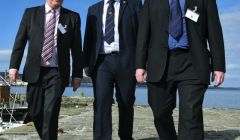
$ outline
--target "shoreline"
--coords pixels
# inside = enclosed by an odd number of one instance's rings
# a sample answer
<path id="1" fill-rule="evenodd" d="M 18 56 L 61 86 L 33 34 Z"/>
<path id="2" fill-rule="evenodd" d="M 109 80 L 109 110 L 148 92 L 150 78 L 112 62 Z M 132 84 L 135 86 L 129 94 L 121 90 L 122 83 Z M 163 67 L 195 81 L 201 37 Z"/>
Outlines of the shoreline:
<path id="1" fill-rule="evenodd" d="M 94 102 L 94 97 L 92 96 L 85 96 L 84 93 L 80 92 L 73 96 L 63 95 L 62 98 L 62 107 L 75 107 L 76 105 L 81 106 L 87 106 L 87 104 L 92 104 L 93 100 Z M 216 109 L 233 109 L 240 110 L 240 107 L 236 106 L 237 107 L 215 107 L 203 106 L 203 108 Z M 19 101 L 17 102 L 20 102 L 25 105 L 26 105 L 27 101 L 26 103 L 26 94 L 19 94 L 19 97 L 18 95 Z M 138 103 L 135 101 L 134 105 L 136 106 L 149 107 L 148 103 L 143 104 L 139 103 Z M 178 103 L 176 107 L 177 109 L 178 107 Z M 115 103 L 116 104 L 117 104 L 116 100 Z M 23 103 L 21 102 L 24 101 Z"/>

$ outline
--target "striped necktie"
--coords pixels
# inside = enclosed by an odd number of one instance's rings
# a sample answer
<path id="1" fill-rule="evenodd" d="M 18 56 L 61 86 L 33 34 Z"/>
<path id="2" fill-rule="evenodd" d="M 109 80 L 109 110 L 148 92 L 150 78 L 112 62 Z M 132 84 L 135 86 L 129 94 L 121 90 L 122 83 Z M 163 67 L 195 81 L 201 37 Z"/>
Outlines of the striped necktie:
<path id="1" fill-rule="evenodd" d="M 53 53 L 54 41 L 54 37 L 55 27 L 56 21 L 55 10 L 51 10 L 51 15 L 48 22 L 46 23 L 46 27 L 44 33 L 44 40 L 42 52 L 42 59 L 46 62 L 48 62 L 52 57 Z"/>
<path id="2" fill-rule="evenodd" d="M 115 24 L 114 21 L 115 13 L 114 6 L 115 0 L 109 0 L 108 4 L 109 2 L 109 5 L 107 11 L 106 21 L 105 26 L 105 33 L 104 40 L 109 44 L 111 44 L 114 40 L 114 28 Z"/>

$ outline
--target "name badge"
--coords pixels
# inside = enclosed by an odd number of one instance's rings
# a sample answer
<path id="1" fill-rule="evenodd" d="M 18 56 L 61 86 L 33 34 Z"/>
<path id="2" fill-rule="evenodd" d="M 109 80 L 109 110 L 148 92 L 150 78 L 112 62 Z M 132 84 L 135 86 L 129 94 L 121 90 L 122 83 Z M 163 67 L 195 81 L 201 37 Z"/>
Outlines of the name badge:
<path id="1" fill-rule="evenodd" d="M 60 22 L 58 25 L 58 28 L 62 34 L 65 34 L 67 32 L 66 29 L 67 28 L 66 24 L 64 28 Z"/>
<path id="2" fill-rule="evenodd" d="M 189 9 L 188 8 L 186 13 L 185 16 L 186 17 L 195 22 L 197 22 L 199 18 L 200 14 L 199 14 L 195 11 L 197 11 L 197 7 L 196 5 L 194 10 Z"/>

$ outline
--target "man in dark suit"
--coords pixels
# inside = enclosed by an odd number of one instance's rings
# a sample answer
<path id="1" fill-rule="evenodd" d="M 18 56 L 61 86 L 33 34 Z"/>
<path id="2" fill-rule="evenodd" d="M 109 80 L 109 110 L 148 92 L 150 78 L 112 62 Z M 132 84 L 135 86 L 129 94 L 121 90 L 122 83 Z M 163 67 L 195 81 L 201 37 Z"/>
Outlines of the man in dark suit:
<path id="1" fill-rule="evenodd" d="M 211 71 L 216 82 L 214 86 L 218 86 L 224 81 L 225 65 L 225 59 L 223 37 L 216 2 L 216 0 L 146 0 L 141 15 L 137 44 L 136 59 L 136 77 L 138 82 L 144 82 L 147 70 L 148 100 L 153 112 L 155 126 L 161 140 L 204 140 L 203 125 L 202 105 L 204 97 L 204 94 L 208 87 L 210 79 Z M 177 89 L 179 96 L 179 116 L 178 139 L 174 126 L 172 112 L 176 105 L 176 93 Z"/>
<path id="2" fill-rule="evenodd" d="M 23 73 L 23 81 L 28 82 L 27 91 L 27 98 L 29 111 L 40 138 L 44 140 L 56 140 L 57 138 L 58 119 L 60 108 L 61 98 L 66 86 L 69 86 L 70 72 L 70 50 L 72 55 L 72 84 L 74 92 L 80 85 L 80 79 L 82 75 L 81 55 L 82 51 L 81 43 L 80 20 L 79 14 L 61 7 L 63 0 L 46 0 L 45 5 L 26 9 L 21 22 L 15 41 L 11 57 L 9 74 L 11 81 L 16 81 L 18 72 L 25 48 L 27 41 L 28 43 L 28 50 L 27 57 Z"/>
<path id="3" fill-rule="evenodd" d="M 141 5 L 140 1 L 136 0 L 103 0 L 89 7 L 86 28 L 83 51 L 84 61 L 84 69 L 87 75 L 91 76 L 93 82 L 95 99 L 94 104 L 94 140 L 110 140 L 112 133 L 112 125 L 111 108 L 113 101 L 114 86 L 119 109 L 119 137 L 123 140 L 132 140 L 133 120 L 134 111 L 133 107 L 135 99 L 135 85 L 136 81 L 134 76 L 135 70 L 135 56 L 136 42 L 138 27 L 138 16 Z"/>

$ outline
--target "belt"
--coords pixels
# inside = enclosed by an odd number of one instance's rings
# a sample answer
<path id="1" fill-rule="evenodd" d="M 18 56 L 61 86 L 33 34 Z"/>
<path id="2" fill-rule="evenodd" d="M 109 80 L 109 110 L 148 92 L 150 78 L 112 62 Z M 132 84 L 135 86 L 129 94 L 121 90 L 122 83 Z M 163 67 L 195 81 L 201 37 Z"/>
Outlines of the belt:
<path id="1" fill-rule="evenodd" d="M 58 69 L 58 67 L 50 67 L 42 66 L 39 68 L 47 70 L 54 69 Z"/>
<path id="2" fill-rule="evenodd" d="M 189 51 L 189 49 L 180 48 L 176 48 L 168 51 L 170 52 L 168 53 L 173 54 L 186 53 L 190 52 Z"/>
<path id="3" fill-rule="evenodd" d="M 100 54 L 98 55 L 107 56 L 107 55 L 118 56 L 119 55 L 119 51 L 112 51 L 112 52 L 104 54 Z"/>

